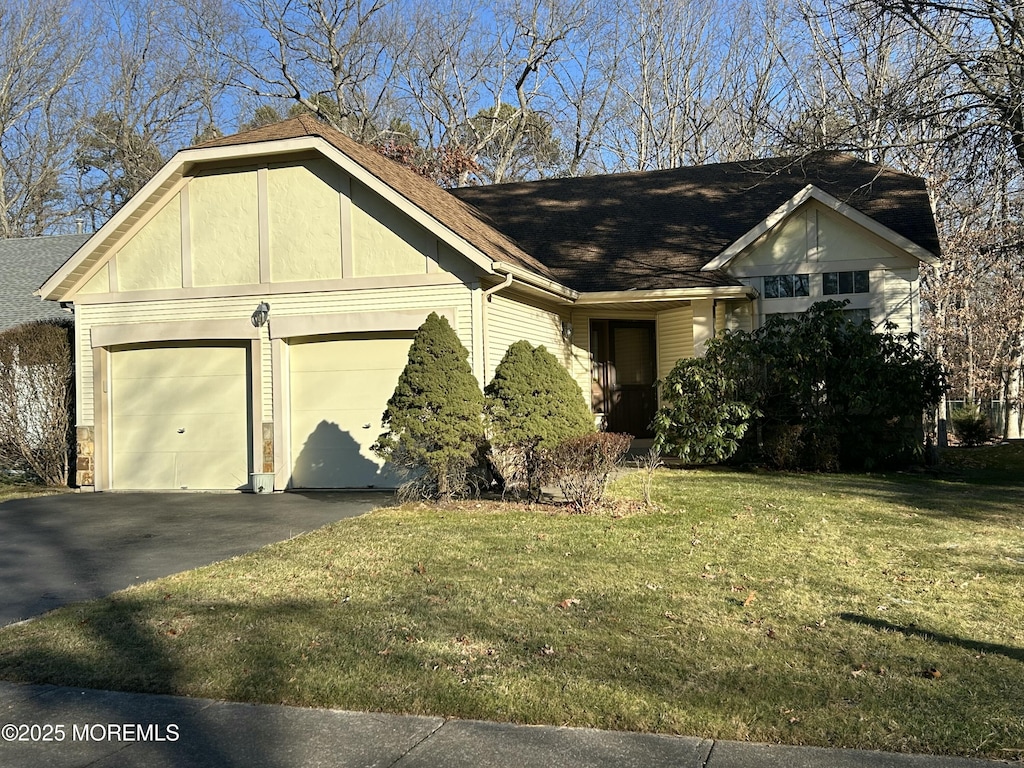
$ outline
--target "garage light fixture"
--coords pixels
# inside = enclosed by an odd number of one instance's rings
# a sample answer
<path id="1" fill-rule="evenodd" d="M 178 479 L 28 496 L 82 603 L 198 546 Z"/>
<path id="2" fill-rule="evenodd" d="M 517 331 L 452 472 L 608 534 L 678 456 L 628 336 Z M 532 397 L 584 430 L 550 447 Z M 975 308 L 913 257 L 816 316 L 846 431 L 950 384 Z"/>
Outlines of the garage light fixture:
<path id="1" fill-rule="evenodd" d="M 264 301 L 261 301 L 251 316 L 251 321 L 254 327 L 258 328 L 264 326 L 267 322 L 269 317 L 270 307 L 268 303 Z"/>
<path id="2" fill-rule="evenodd" d="M 574 332 L 573 326 L 571 322 L 566 321 L 562 321 L 561 326 L 561 333 L 563 340 L 568 341 L 572 340 Z"/>

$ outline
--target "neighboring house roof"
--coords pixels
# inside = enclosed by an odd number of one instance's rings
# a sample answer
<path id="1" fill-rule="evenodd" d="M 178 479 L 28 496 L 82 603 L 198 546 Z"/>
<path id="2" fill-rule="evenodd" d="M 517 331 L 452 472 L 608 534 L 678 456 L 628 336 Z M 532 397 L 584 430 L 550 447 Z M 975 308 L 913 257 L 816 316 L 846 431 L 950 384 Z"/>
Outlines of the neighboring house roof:
<path id="1" fill-rule="evenodd" d="M 409 169 L 383 156 L 372 148 L 357 142 L 311 115 L 302 116 L 195 145 L 194 149 L 204 149 L 274 141 L 316 135 L 349 157 L 383 182 L 475 246 L 494 261 L 510 263 L 550 279 L 556 279 L 547 267 L 481 218 L 472 208 L 443 190 L 434 183 Z"/>
<path id="2" fill-rule="evenodd" d="M 700 271 L 707 264 L 811 184 L 933 254 L 940 251 L 930 200 L 923 179 L 897 172 L 838 153 L 823 153 L 801 158 L 780 158 L 699 166 L 667 170 L 536 181 L 451 190 L 454 195 L 474 206 L 484 219 L 550 268 L 558 281 L 578 291 L 650 290 L 738 285 L 738 281 L 721 271 Z"/>
<path id="3" fill-rule="evenodd" d="M 86 242 L 88 235 L 63 235 L 42 237 L 7 239 L 0 240 L 0 329 L 6 329 L 26 322 L 58 318 L 68 319 L 72 316 L 55 303 L 42 300 L 33 294 L 37 288 Z"/>

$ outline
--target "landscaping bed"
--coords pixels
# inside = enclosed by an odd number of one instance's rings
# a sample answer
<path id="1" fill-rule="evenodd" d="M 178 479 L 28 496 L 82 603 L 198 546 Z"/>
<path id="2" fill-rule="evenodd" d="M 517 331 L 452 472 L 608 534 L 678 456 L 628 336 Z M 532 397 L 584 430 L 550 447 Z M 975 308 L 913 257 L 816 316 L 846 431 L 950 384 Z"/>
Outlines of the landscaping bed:
<path id="1" fill-rule="evenodd" d="M 229 561 L 135 587 L 102 600 L 63 608 L 34 621 L 0 630 L 0 679 L 311 706 L 673 733 L 716 738 L 1011 758 L 1024 754 L 1024 519 L 1020 506 L 1022 484 L 1005 479 L 970 482 L 908 475 L 816 475 L 661 470 L 653 479 L 654 510 L 639 503 L 641 475 L 627 476 L 614 487 L 612 507 L 593 515 L 568 514 L 560 507 L 470 501 L 444 506 L 417 504 L 379 510 Z"/>

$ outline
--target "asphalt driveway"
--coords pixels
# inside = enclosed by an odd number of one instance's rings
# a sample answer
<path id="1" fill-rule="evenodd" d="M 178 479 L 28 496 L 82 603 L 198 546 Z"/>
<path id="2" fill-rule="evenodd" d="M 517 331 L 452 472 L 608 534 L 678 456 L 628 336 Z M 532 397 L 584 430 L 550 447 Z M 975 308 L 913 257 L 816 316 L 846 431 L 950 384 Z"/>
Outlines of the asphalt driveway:
<path id="1" fill-rule="evenodd" d="M 99 597 L 131 585 L 232 557 L 389 503 L 393 495 L 379 492 L 285 494 L 121 493 L 69 494 L 14 500 L 0 504 L 0 626 L 36 615 L 67 603 Z"/>

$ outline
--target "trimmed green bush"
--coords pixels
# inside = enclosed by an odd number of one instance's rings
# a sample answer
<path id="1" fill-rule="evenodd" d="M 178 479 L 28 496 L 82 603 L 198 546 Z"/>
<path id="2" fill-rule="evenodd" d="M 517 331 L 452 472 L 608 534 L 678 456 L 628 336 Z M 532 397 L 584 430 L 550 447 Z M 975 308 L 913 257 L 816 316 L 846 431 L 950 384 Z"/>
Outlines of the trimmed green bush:
<path id="1" fill-rule="evenodd" d="M 484 440 L 484 427 L 482 419 L 483 395 L 468 363 L 468 353 L 445 318 L 432 312 L 418 330 L 411 346 L 408 360 L 382 418 L 386 430 L 372 447 L 374 452 L 410 477 L 423 496 L 448 500 L 467 491 L 467 471 L 477 463 L 479 451 Z"/>
<path id="2" fill-rule="evenodd" d="M 950 412 L 950 423 L 952 430 L 963 445 L 971 447 L 979 445 L 987 441 L 991 436 L 992 431 L 988 419 L 980 411 L 977 405 L 966 405 Z"/>
<path id="3" fill-rule="evenodd" d="M 490 460 L 495 471 L 501 478 L 507 491 L 538 494 L 541 482 L 540 451 L 553 448 L 565 440 L 595 432 L 594 421 L 579 386 L 557 359 L 542 346 L 534 348 L 528 341 L 518 341 L 511 345 L 496 369 L 492 380 L 485 390 L 485 410 L 490 436 Z"/>

